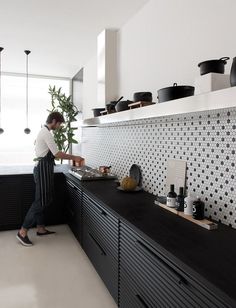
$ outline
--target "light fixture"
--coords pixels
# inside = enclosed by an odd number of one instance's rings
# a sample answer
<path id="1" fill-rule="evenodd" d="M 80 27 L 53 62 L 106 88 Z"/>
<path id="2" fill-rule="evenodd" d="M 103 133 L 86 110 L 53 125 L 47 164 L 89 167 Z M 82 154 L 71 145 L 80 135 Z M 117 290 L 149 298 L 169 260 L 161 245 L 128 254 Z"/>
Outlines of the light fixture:
<path id="1" fill-rule="evenodd" d="M 4 131 L 1 127 L 1 88 L 2 90 L 1 81 L 1 52 L 2 52 L 4 48 L 2 47 L 0 47 L 0 133 L 1 135 Z"/>
<path id="2" fill-rule="evenodd" d="M 32 52 L 29 50 L 24 50 L 24 52 L 26 55 L 26 128 L 24 130 L 25 134 L 29 134 L 30 133 L 30 129 L 28 127 L 28 55 Z"/>

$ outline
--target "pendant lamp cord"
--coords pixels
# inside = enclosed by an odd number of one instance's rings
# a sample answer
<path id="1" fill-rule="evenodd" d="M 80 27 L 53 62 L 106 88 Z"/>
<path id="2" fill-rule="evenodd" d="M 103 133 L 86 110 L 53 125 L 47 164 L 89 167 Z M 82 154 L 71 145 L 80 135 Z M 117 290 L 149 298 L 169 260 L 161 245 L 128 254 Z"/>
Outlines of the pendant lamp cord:
<path id="1" fill-rule="evenodd" d="M 24 51 L 26 55 L 26 126 L 28 129 L 28 55 L 29 55 L 31 51 L 27 50 Z"/>
<path id="2" fill-rule="evenodd" d="M 27 55 L 26 68 L 26 73 L 27 75 L 26 78 L 27 76 L 26 81 L 26 126 L 28 129 L 28 53 Z"/>
<path id="3" fill-rule="evenodd" d="M 0 129 L 1 127 L 1 119 L 2 113 L 1 104 L 2 94 L 1 96 L 2 92 L 2 73 L 1 58 L 1 53 L 4 48 L 0 47 Z"/>

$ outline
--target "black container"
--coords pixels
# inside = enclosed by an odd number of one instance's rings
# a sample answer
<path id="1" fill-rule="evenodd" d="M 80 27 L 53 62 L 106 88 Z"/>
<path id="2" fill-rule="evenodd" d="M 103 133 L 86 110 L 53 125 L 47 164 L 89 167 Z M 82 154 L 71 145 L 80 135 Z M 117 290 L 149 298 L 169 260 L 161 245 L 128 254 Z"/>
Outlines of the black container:
<path id="1" fill-rule="evenodd" d="M 184 191 L 183 187 L 179 187 L 179 194 L 176 199 L 176 203 L 177 209 L 178 211 L 182 211 L 183 213 L 184 209 Z"/>
<path id="2" fill-rule="evenodd" d="M 158 90 L 158 95 L 159 103 L 166 101 L 177 99 L 194 95 L 194 90 L 196 89 L 192 86 L 178 86 L 177 83 L 174 83 L 172 87 L 168 87 Z"/>
<path id="3" fill-rule="evenodd" d="M 136 102 L 143 101 L 148 102 L 152 102 L 152 93 L 150 92 L 138 92 L 134 93 L 133 97 L 133 101 Z"/>
<path id="4" fill-rule="evenodd" d="M 199 197 L 197 200 L 193 202 L 193 218 L 197 220 L 201 220 L 204 219 L 204 209 L 205 205 L 203 201 L 199 200 L 201 199 Z"/>
<path id="5" fill-rule="evenodd" d="M 95 118 L 96 117 L 97 117 L 101 115 L 101 113 L 99 112 L 107 110 L 104 108 L 95 108 L 93 109 L 92 110 Z"/>
<path id="6" fill-rule="evenodd" d="M 219 73 L 224 74 L 225 70 L 225 65 L 230 58 L 228 57 L 223 57 L 217 60 L 209 60 L 202 62 L 198 64 L 198 67 L 200 67 L 200 75 L 204 75 L 210 73 Z"/>
<path id="7" fill-rule="evenodd" d="M 230 73 L 230 81 L 231 87 L 236 86 L 236 57 L 234 57 L 233 60 Z"/>
<path id="8" fill-rule="evenodd" d="M 128 100 L 126 101 L 120 101 L 116 104 L 115 108 L 117 112 L 124 111 L 129 109 L 128 105 L 132 103 L 133 102 Z"/>

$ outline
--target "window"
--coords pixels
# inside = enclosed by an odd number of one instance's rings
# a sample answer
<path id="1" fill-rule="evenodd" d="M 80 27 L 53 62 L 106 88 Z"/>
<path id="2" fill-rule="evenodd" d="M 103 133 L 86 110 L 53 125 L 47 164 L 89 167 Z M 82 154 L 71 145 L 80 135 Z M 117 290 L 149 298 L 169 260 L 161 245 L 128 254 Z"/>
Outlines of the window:
<path id="1" fill-rule="evenodd" d="M 31 132 L 28 136 L 23 132 L 26 127 L 26 81 L 25 77 L 20 76 L 12 76 L 2 75 L 2 113 L 1 117 L 2 121 L 2 128 L 4 129 L 4 133 L 0 135 L 0 165 L 25 165 L 34 164 L 33 160 L 35 156 L 34 151 L 34 141 L 42 125 L 44 125 L 48 114 L 47 109 L 51 109 L 51 97 L 48 91 L 49 85 L 58 87 L 61 87 L 63 92 L 68 96 L 70 92 L 70 81 L 65 79 L 56 79 L 33 77 L 29 77 L 28 115 L 29 128 Z"/>

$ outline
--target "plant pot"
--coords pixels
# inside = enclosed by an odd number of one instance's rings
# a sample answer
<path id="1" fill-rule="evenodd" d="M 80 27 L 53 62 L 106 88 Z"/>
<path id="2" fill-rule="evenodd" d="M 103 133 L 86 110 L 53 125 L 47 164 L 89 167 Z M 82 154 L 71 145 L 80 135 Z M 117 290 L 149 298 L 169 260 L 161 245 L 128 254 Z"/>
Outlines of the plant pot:
<path id="1" fill-rule="evenodd" d="M 159 103 L 166 101 L 177 99 L 194 95 L 194 90 L 196 89 L 192 86 L 178 86 L 177 83 L 173 83 L 175 84 L 171 87 L 161 88 L 163 89 L 158 90 L 158 95 Z"/>
<path id="2" fill-rule="evenodd" d="M 198 64 L 198 67 L 200 67 L 200 75 L 202 75 L 210 73 L 219 73 L 224 74 L 225 69 L 225 65 L 230 58 L 228 57 L 223 57 L 217 60 L 209 60 L 202 62 Z"/>

